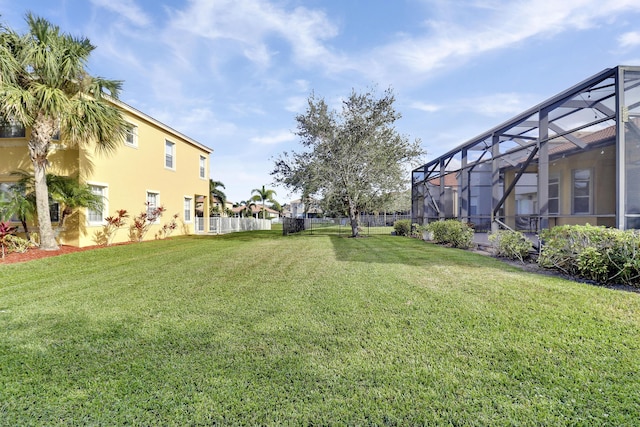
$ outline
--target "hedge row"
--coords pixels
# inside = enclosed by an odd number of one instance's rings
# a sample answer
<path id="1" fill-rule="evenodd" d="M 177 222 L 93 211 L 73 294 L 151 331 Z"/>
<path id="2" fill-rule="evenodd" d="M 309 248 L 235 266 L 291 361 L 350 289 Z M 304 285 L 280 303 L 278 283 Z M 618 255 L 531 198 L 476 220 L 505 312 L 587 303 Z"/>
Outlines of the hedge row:
<path id="1" fill-rule="evenodd" d="M 572 276 L 594 281 L 603 284 L 624 284 L 640 286 L 640 231 L 632 230 L 625 231 L 601 226 L 592 226 L 587 224 L 558 226 L 540 231 L 539 237 L 541 246 L 537 262 L 541 267 L 557 270 Z M 432 241 L 460 248 L 470 248 L 473 243 L 473 229 L 466 224 L 457 220 L 434 221 L 422 228 L 431 234 Z M 533 245 L 522 232 L 503 230 L 488 235 L 497 256 L 523 261 L 532 254 Z"/>
<path id="2" fill-rule="evenodd" d="M 588 225 L 580 226 L 573 226 L 565 225 L 540 232 L 542 247 L 538 262 L 543 267 L 556 269 L 571 275 L 576 276 L 606 284 L 619 283 L 634 285 L 640 285 L 640 234 L 633 230 L 622 230 Z"/>

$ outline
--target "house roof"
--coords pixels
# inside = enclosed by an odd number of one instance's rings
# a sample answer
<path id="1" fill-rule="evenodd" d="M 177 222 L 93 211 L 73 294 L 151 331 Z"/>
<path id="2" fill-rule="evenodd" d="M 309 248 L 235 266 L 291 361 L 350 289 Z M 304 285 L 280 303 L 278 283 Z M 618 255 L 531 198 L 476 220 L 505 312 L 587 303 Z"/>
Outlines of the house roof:
<path id="1" fill-rule="evenodd" d="M 588 149 L 612 142 L 610 132 L 616 132 L 610 125 L 618 120 L 615 106 L 619 95 L 617 79 L 640 72 L 640 66 L 619 66 L 607 69 L 532 107 L 511 119 L 496 126 L 440 156 L 413 170 L 413 184 L 426 181 L 438 175 L 443 165 L 447 168 L 454 159 L 458 162 L 466 162 L 466 168 L 474 168 L 478 165 L 498 160 L 500 167 L 515 167 L 523 158 L 527 158 L 541 141 L 549 141 L 549 154 L 555 155 L 568 153 L 580 149 Z M 600 131 L 585 133 L 585 129 L 603 126 L 608 126 Z"/>
<path id="2" fill-rule="evenodd" d="M 118 99 L 107 97 L 110 101 L 119 107 L 133 115 L 138 117 L 157 126 L 163 130 L 179 138 L 209 154 L 213 152 L 214 150 L 210 148 L 190 137 L 176 130 L 152 117 Z"/>
<path id="3" fill-rule="evenodd" d="M 589 133 L 578 135 L 581 141 L 585 143 L 586 147 L 584 148 L 600 145 L 605 142 L 615 142 L 616 132 L 616 125 L 610 126 L 601 130 Z M 576 145 L 569 141 L 550 147 L 549 151 L 549 155 L 557 155 L 576 150 Z"/>
<path id="4" fill-rule="evenodd" d="M 458 185 L 457 174 L 455 173 L 449 173 L 445 175 L 444 176 L 444 185 L 447 187 L 453 187 Z M 436 177 L 429 180 L 429 184 L 437 186 L 441 185 L 440 184 L 440 177 Z"/>

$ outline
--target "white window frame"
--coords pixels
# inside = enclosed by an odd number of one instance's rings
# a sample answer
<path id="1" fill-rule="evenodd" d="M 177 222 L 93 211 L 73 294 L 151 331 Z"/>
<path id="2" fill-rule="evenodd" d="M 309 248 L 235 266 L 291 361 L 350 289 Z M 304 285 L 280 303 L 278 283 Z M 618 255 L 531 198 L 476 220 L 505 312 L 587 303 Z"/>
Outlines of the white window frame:
<path id="1" fill-rule="evenodd" d="M 572 178 L 572 197 L 571 201 L 572 205 L 572 215 L 591 215 L 593 212 L 593 193 L 594 173 L 593 169 L 589 168 L 577 168 L 577 169 L 572 170 L 571 180 Z M 590 193 L 586 196 L 576 196 L 575 192 L 576 188 L 576 173 L 581 171 L 588 171 L 589 173 L 588 186 L 589 184 L 588 193 Z M 588 200 L 588 212 L 576 212 L 575 201 L 576 201 L 576 197 L 585 198 Z"/>
<path id="2" fill-rule="evenodd" d="M 106 224 L 105 219 L 108 212 L 108 184 L 100 182 L 86 182 L 91 187 L 93 194 L 98 194 L 93 191 L 94 188 L 101 188 L 102 190 L 101 194 L 103 201 L 103 205 L 102 209 L 100 213 L 101 219 L 99 220 L 92 219 L 92 210 L 88 208 L 86 210 L 86 219 L 88 226 L 101 226 Z"/>
<path id="3" fill-rule="evenodd" d="M 193 197 L 188 196 L 184 196 L 183 203 L 183 218 L 185 223 L 192 223 L 193 221 L 194 214 L 193 203 Z"/>
<path id="4" fill-rule="evenodd" d="M 165 148 L 164 165 L 166 169 L 172 170 L 176 170 L 176 144 L 169 140 L 165 140 Z M 168 164 L 171 159 L 171 165 Z M 169 148 L 171 148 L 171 152 L 169 152 Z"/>
<path id="5" fill-rule="evenodd" d="M 201 155 L 200 154 L 199 167 L 199 177 L 202 179 L 206 179 L 206 157 Z"/>
<path id="6" fill-rule="evenodd" d="M 146 205 L 146 209 L 148 216 L 151 211 L 151 210 L 161 206 L 160 197 L 160 192 L 155 190 L 146 190 L 146 195 L 145 199 Z M 154 195 L 155 200 L 154 204 L 150 203 L 150 195 Z M 152 223 L 157 224 L 155 223 L 159 223 L 160 219 L 158 216 Z"/>
<path id="7" fill-rule="evenodd" d="M 138 148 L 138 126 L 130 122 L 128 123 L 129 127 L 127 130 L 125 137 L 125 145 L 132 148 Z M 131 141 L 129 141 L 129 136 L 131 136 Z"/>

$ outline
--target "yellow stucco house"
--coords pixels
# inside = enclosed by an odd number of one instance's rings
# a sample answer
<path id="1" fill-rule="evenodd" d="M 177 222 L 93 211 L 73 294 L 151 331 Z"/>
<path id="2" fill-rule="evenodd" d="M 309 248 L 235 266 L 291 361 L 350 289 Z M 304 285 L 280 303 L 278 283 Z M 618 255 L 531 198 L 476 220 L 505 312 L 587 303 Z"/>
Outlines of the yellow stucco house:
<path id="1" fill-rule="evenodd" d="M 209 158 L 213 150 L 151 117 L 119 101 L 113 101 L 123 112 L 131 127 L 125 141 L 113 154 L 97 154 L 92 146 L 87 148 L 65 146 L 63 137 L 51 150 L 49 172 L 57 175 L 78 176 L 81 182 L 89 184 L 93 192 L 103 196 L 104 206 L 100 212 L 82 208 L 66 220 L 64 230 L 59 234 L 58 243 L 81 247 L 95 245 L 99 234 L 105 225 L 105 218 L 124 208 L 129 214 L 128 224 L 133 223 L 132 218 L 150 208 L 162 206 L 167 210 L 153 225 L 144 239 L 153 239 L 160 229 L 177 214 L 177 226 L 172 235 L 206 232 L 208 209 L 201 209 L 196 200 L 205 201 L 199 205 L 208 206 L 209 183 Z M 11 173 L 17 170 L 32 170 L 27 147 L 30 131 L 18 125 L 4 122 L 0 127 L 0 191 L 5 191 L 16 179 Z M 116 233 L 113 243 L 129 241 L 129 225 Z M 55 227 L 59 214 L 53 206 L 52 217 Z"/>

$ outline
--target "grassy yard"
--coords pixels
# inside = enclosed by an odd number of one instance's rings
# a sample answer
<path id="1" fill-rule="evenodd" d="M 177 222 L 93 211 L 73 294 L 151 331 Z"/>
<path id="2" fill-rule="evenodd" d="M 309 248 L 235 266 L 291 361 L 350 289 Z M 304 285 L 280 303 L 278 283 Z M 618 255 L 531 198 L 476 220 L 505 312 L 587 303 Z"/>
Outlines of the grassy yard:
<path id="1" fill-rule="evenodd" d="M 605 289 L 521 272 L 493 259 L 468 252 L 438 247 L 415 239 L 379 235 L 360 239 L 321 235 L 281 237 L 278 232 L 254 232 L 215 237 L 190 237 L 100 249 L 26 263 L 0 266 L 0 425 L 112 425 L 313 424 L 404 425 L 427 424 L 476 425 L 637 425 L 640 415 L 640 294 Z"/>

